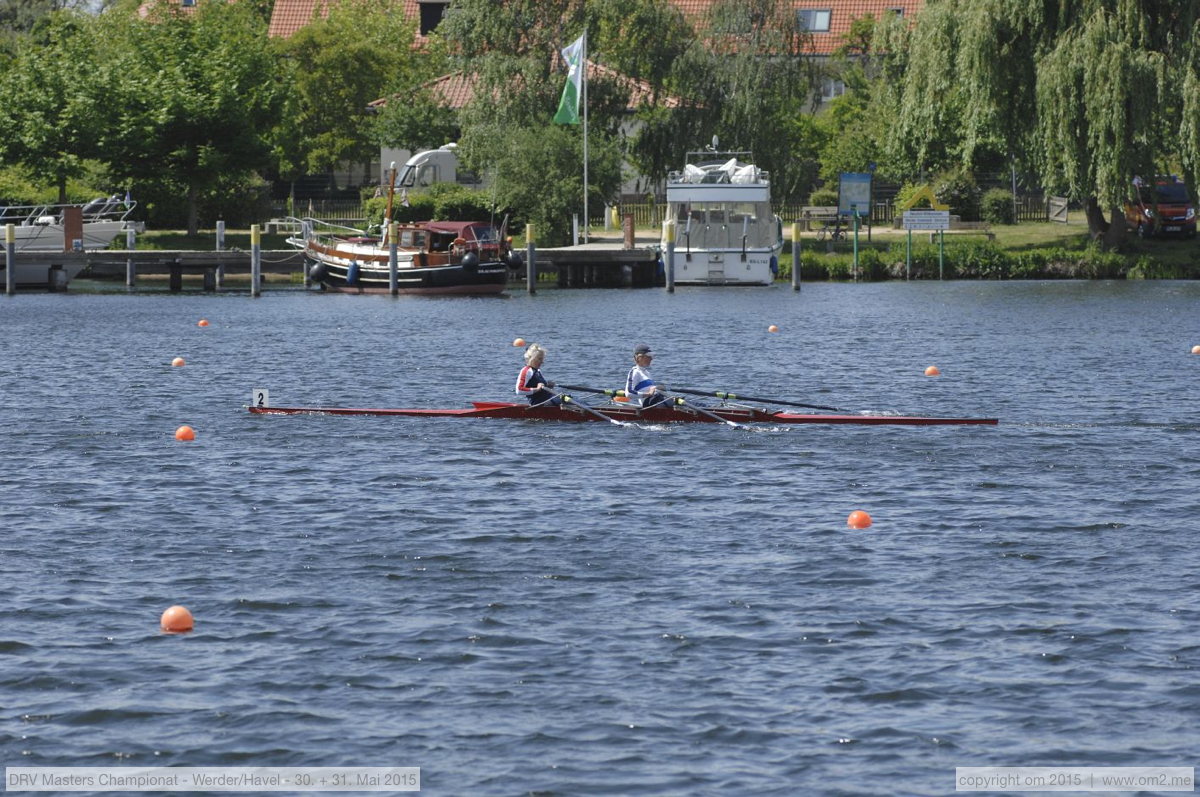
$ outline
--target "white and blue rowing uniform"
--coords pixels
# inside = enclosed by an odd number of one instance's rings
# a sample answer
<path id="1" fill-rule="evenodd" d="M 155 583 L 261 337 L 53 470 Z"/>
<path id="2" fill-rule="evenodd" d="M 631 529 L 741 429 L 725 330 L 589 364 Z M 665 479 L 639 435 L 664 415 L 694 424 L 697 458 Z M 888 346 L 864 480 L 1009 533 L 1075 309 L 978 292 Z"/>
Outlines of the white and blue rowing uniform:
<path id="1" fill-rule="evenodd" d="M 515 392 L 526 397 L 531 405 L 538 405 L 548 403 L 558 405 L 562 400 L 546 389 L 536 387 L 540 384 L 552 384 L 541 374 L 540 369 L 527 365 L 520 370 L 516 383 Z"/>
<path id="2" fill-rule="evenodd" d="M 656 383 L 647 370 L 639 365 L 635 365 L 628 373 L 626 382 L 625 393 L 631 403 L 635 403 L 640 406 L 647 407 L 660 403 L 666 400 L 661 393 L 646 393 L 649 388 L 656 386 Z"/>

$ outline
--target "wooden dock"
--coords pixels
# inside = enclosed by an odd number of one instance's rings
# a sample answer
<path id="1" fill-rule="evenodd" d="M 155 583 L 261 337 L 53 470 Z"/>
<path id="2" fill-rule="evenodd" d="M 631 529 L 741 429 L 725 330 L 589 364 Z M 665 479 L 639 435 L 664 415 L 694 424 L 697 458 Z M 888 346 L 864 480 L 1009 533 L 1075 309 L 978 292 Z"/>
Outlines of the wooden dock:
<path id="1" fill-rule="evenodd" d="M 18 252 L 13 259 L 23 266 L 33 265 L 49 274 L 57 267 L 78 273 L 78 277 L 103 279 L 124 278 L 128 287 L 134 287 L 139 276 L 167 276 L 169 290 L 176 292 L 183 290 L 183 276 L 201 276 L 203 289 L 209 291 L 219 290 L 223 276 L 249 276 L 251 272 L 251 252 L 240 250 L 215 251 L 171 250 L 94 250 L 81 252 Z M 303 274 L 306 268 L 303 254 L 297 250 L 265 250 L 260 252 L 260 268 L 262 274 Z M 0 247 L 0 266 L 6 267 L 6 255 Z M 47 287 L 53 291 L 57 286 L 51 282 Z"/>
<path id="2" fill-rule="evenodd" d="M 183 291 L 185 277 L 200 277 L 200 290 L 212 292 L 223 289 L 225 277 L 234 277 L 240 290 L 251 276 L 251 252 L 242 250 L 214 251 L 177 250 L 94 250 L 81 252 L 18 252 L 13 259 L 22 267 L 34 266 L 42 273 L 49 274 L 45 289 L 60 290 L 66 287 L 63 272 L 77 273 L 76 279 L 123 280 L 129 289 L 135 288 L 139 278 L 167 279 L 168 289 L 173 292 Z M 555 274 L 557 288 L 636 288 L 662 286 L 665 282 L 660 272 L 658 247 L 645 242 L 629 247 L 618 241 L 602 241 L 576 246 L 535 249 L 537 274 Z M 289 250 L 265 250 L 260 253 L 261 274 L 291 274 L 292 282 L 303 282 L 307 268 L 302 251 Z M 0 269 L 6 266 L 4 249 L 0 246 Z M 0 291 L 3 287 L 3 276 L 0 272 Z"/>
<path id="3" fill-rule="evenodd" d="M 657 246 L 641 245 L 630 248 L 618 242 L 599 242 L 566 247 L 536 249 L 537 268 L 539 273 L 556 272 L 558 288 L 612 288 L 629 287 L 636 288 L 661 286 L 665 281 L 659 273 L 659 252 Z"/>

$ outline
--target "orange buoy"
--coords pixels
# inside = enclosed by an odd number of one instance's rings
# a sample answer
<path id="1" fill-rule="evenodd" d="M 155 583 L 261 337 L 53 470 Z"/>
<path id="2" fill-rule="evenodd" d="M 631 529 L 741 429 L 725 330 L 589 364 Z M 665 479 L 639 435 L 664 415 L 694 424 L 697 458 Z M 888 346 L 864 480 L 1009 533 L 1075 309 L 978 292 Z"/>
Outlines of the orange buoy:
<path id="1" fill-rule="evenodd" d="M 926 368 L 924 372 L 925 376 L 939 376 L 941 372 L 937 366 L 931 365 Z"/>
<path id="2" fill-rule="evenodd" d="M 169 633 L 180 633 L 193 631 L 194 625 L 194 619 L 191 613 L 186 607 L 176 605 L 170 607 L 163 612 L 160 619 L 160 626 L 163 631 Z"/>
<path id="3" fill-rule="evenodd" d="M 771 333 L 775 333 L 779 331 L 779 329 L 777 325 L 772 324 L 768 328 L 768 332 Z"/>
<path id="4" fill-rule="evenodd" d="M 513 341 L 512 345 L 515 347 L 523 347 L 526 345 L 526 341 L 522 338 L 518 337 Z"/>
<path id="5" fill-rule="evenodd" d="M 185 360 L 181 357 L 176 357 L 172 360 L 171 365 L 175 367 L 181 367 L 185 365 Z"/>
<path id="6" fill-rule="evenodd" d="M 200 319 L 198 322 L 198 326 L 201 327 L 205 327 L 209 326 L 209 321 L 206 319 Z"/>
<path id="7" fill-rule="evenodd" d="M 872 525 L 872 518 L 867 512 L 860 510 L 855 510 L 848 515 L 847 522 L 847 526 L 854 529 L 865 529 Z"/>
<path id="8" fill-rule="evenodd" d="M 195 433 L 192 427 L 184 425 L 178 428 L 175 433 L 175 439 L 182 441 L 191 441 L 195 439 Z"/>
<path id="9" fill-rule="evenodd" d="M 613 397 L 614 402 L 625 403 L 629 401 L 627 396 L 617 396 Z"/>
<path id="10" fill-rule="evenodd" d="M 1195 355 L 1200 355 L 1200 345 L 1196 345 L 1191 348 L 1191 353 Z"/>

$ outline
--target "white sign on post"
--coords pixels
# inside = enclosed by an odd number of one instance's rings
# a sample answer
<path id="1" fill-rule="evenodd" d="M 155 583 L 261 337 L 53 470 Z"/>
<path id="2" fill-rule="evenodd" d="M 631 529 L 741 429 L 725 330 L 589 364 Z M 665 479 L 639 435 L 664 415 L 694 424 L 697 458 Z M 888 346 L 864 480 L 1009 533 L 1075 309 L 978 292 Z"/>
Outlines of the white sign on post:
<path id="1" fill-rule="evenodd" d="M 904 214 L 904 230 L 944 230 L 950 228 L 950 212 L 946 210 L 906 210 Z"/>

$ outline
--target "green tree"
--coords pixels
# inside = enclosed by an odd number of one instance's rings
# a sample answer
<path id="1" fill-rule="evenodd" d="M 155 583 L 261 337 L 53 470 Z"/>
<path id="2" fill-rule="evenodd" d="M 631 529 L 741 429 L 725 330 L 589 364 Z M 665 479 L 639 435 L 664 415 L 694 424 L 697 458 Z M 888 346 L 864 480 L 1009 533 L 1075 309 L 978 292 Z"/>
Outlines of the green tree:
<path id="1" fill-rule="evenodd" d="M 487 0 L 463 0 L 454 4 L 436 31 L 454 65 L 474 85 L 474 98 L 460 114 L 460 158 L 469 169 L 492 177 L 496 199 L 540 226 L 539 241 L 565 241 L 571 214 L 581 213 L 583 203 L 582 125 L 561 127 L 551 122 L 566 78 L 559 50 L 589 30 L 589 61 L 600 62 L 605 46 L 597 41 L 595 20 L 607 0 L 585 3 L 581 0 L 516 0 L 500 4 Z M 612 71 L 595 69 L 588 72 L 588 157 L 589 211 L 599 209 L 619 188 L 622 149 L 618 130 L 628 104 L 629 88 Z"/>
<path id="2" fill-rule="evenodd" d="M 432 92 L 427 84 L 410 90 L 392 95 L 379 113 L 373 124 L 374 135 L 379 143 L 413 151 L 434 148 L 450 142 L 457 141 L 461 134 L 456 112 L 442 103 Z"/>
<path id="3" fill-rule="evenodd" d="M 1200 162 L 1200 40 L 1197 34 L 1200 0 L 1058 0 L 940 0 L 930 3 L 917 19 L 898 117 L 899 137 L 910 144 L 910 153 L 922 166 L 944 167 L 943 157 L 969 167 L 982 154 L 999 151 L 1039 174 L 1045 188 L 1084 203 L 1092 237 L 1117 245 L 1125 233 L 1120 207 L 1130 193 L 1132 177 L 1165 171 L 1174 162 L 1180 163 L 1193 186 Z"/>
<path id="4" fill-rule="evenodd" d="M 81 176 L 89 167 L 89 160 L 101 157 L 102 132 L 109 122 L 109 84 L 103 71 L 86 68 L 98 61 L 97 38 L 93 35 L 91 18 L 68 11 L 58 11 L 45 18 L 37 33 L 21 41 L 14 60 L 0 76 L 0 159 L 7 163 L 19 163 L 58 189 L 60 202 L 67 202 L 66 189 L 68 180 Z"/>
<path id="5" fill-rule="evenodd" d="M 273 136 L 273 147 L 281 176 L 289 177 L 330 171 L 341 161 L 368 161 L 378 154 L 378 137 L 371 102 L 389 94 L 397 86 L 412 85 L 420 75 L 412 46 L 416 25 L 404 19 L 387 0 L 341 0 L 330 7 L 327 18 L 317 18 L 288 39 L 277 44 L 282 64 L 282 79 L 287 84 L 286 106 Z"/>
<path id="6" fill-rule="evenodd" d="M 820 173 L 826 184 L 835 185 L 841 172 L 865 172 L 874 164 L 877 176 L 894 180 L 904 180 L 912 171 L 907 161 L 897 157 L 893 130 L 895 99 L 894 73 L 897 61 L 905 58 L 905 23 L 899 16 L 890 14 L 878 21 L 869 16 L 854 20 L 827 67 L 827 75 L 843 80 L 845 92 L 830 102 L 816 117 L 821 140 Z"/>
<path id="7" fill-rule="evenodd" d="M 719 0 L 712 7 L 684 56 L 676 61 L 671 87 L 684 99 L 685 106 L 677 117 L 681 130 L 700 132 L 701 136 L 676 138 L 676 163 L 682 162 L 684 152 L 706 142 L 711 134 L 717 134 L 722 149 L 751 151 L 758 165 L 771 170 L 773 191 L 777 198 L 789 197 L 806 188 L 812 177 L 809 162 L 816 155 L 811 125 L 802 119 L 816 85 L 817 72 L 812 61 L 801 55 L 809 40 L 798 28 L 791 4 L 773 0 Z"/>
<path id="8" fill-rule="evenodd" d="M 487 125 L 469 125 L 460 144 L 465 149 L 489 152 L 489 166 L 500 179 L 496 180 L 493 195 L 495 208 L 513 208 L 519 217 L 534 225 L 539 246 L 568 243 L 571 230 L 571 215 L 580 213 L 583 192 L 582 157 L 582 137 L 570 126 L 548 125 L 515 128 Z M 605 198 L 612 196 L 619 186 L 621 152 L 613 138 L 602 137 L 589 142 L 589 207 L 594 210 L 601 208 Z"/>
<path id="9" fill-rule="evenodd" d="M 111 121 L 101 142 L 105 159 L 115 174 L 144 184 L 169 187 L 186 200 L 188 233 L 197 233 L 199 201 L 208 196 L 231 189 L 269 164 L 266 134 L 278 119 L 281 91 L 274 79 L 274 62 L 265 45 L 266 25 L 250 4 L 209 2 L 188 15 L 164 4 L 156 5 L 147 19 L 111 13 L 100 16 L 99 25 L 109 58 L 96 67 L 107 74 L 110 85 L 107 113 Z"/>

